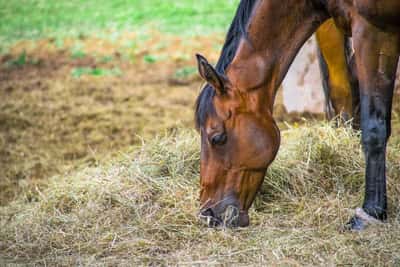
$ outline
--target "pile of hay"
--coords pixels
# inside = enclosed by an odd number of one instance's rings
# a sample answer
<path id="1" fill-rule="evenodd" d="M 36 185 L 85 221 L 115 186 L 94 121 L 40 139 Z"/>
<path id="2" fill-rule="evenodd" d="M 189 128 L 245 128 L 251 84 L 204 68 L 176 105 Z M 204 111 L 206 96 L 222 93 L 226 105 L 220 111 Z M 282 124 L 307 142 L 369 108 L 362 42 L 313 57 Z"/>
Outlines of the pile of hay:
<path id="1" fill-rule="evenodd" d="M 199 140 L 197 132 L 182 130 L 148 142 L 125 153 L 121 153 L 118 159 L 50 179 L 48 187 L 44 191 L 26 192 L 18 200 L 0 208 L 0 259 L 3 263 L 14 262 L 35 264 L 84 265 L 189 264 L 252 263 L 298 265 L 337 265 L 344 264 L 367 265 L 400 265 L 400 176 L 398 156 L 400 151 L 400 139 L 393 139 L 388 150 L 389 222 L 382 227 L 372 227 L 361 233 L 341 232 L 342 227 L 353 213 L 353 209 L 362 202 L 364 165 L 358 134 L 347 128 L 334 128 L 327 124 L 310 125 L 288 129 L 282 133 L 282 144 L 278 157 L 270 168 L 263 187 L 250 212 L 251 226 L 245 229 L 208 229 L 197 220 L 199 180 Z"/>

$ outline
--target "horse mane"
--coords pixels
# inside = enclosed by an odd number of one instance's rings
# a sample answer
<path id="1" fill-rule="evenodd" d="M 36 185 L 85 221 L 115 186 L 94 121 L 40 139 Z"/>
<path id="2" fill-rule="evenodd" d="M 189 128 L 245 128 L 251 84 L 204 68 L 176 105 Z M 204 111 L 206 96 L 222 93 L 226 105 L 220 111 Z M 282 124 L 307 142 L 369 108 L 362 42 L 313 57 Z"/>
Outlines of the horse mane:
<path id="1" fill-rule="evenodd" d="M 218 61 L 216 66 L 216 70 L 221 73 L 224 73 L 226 69 L 232 61 L 236 53 L 241 37 L 246 36 L 246 28 L 254 6 L 257 0 L 241 0 L 233 20 L 230 26 Z M 197 98 L 195 106 L 195 125 L 198 130 L 204 125 L 208 116 L 215 115 L 215 109 L 212 101 L 216 91 L 208 84 L 206 84 Z"/>

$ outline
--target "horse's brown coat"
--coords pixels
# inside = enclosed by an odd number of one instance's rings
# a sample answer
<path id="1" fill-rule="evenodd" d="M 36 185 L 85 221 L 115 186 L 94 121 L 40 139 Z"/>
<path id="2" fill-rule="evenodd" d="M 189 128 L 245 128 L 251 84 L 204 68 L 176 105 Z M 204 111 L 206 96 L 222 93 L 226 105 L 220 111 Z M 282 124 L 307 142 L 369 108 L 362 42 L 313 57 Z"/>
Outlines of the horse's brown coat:
<path id="1" fill-rule="evenodd" d="M 247 26 L 247 36 L 241 38 L 234 58 L 223 74 L 216 72 L 203 57 L 199 57 L 199 70 L 202 77 L 213 86 L 218 93 L 212 98 L 216 114 L 208 117 L 201 129 L 202 140 L 201 149 L 201 189 L 200 198 L 203 214 L 219 219 L 229 205 L 240 208 L 240 215 L 236 225 L 246 226 L 249 222 L 247 213 L 264 178 L 266 170 L 275 157 L 280 144 L 279 132 L 272 115 L 275 94 L 290 65 L 301 46 L 322 23 L 331 16 L 344 31 L 353 36 L 358 78 L 360 84 L 363 143 L 367 161 L 366 180 L 366 195 L 363 208 L 369 214 L 382 220 L 386 215 L 386 188 L 384 167 L 385 163 L 384 157 L 387 138 L 390 134 L 390 114 L 394 75 L 396 69 L 399 52 L 400 3 L 396 0 L 357 0 L 353 1 L 335 0 L 320 1 L 314 0 L 258 0 Z M 355 227 L 362 227 L 362 222 L 356 220 Z M 222 135 L 225 142 L 217 144 L 216 140 L 221 140 Z"/>

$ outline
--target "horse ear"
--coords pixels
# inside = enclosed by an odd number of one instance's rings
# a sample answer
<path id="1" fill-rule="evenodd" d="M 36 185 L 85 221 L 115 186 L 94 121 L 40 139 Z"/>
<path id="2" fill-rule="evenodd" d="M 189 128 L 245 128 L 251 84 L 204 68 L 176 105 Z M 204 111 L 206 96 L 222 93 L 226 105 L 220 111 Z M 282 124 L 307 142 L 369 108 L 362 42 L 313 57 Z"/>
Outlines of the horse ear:
<path id="1" fill-rule="evenodd" d="M 201 77 L 215 89 L 218 95 L 222 95 L 226 93 L 226 90 L 224 85 L 225 77 L 217 72 L 212 65 L 210 65 L 206 59 L 202 55 L 198 54 L 196 54 L 196 56 L 198 64 L 198 70 Z"/>

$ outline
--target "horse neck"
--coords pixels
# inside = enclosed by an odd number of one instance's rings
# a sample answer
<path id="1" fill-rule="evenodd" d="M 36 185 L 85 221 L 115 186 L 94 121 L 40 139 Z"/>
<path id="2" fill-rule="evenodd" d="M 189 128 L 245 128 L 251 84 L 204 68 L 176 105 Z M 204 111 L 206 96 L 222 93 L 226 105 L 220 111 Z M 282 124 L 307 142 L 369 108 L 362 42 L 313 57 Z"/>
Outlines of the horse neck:
<path id="1" fill-rule="evenodd" d="M 237 90 L 249 92 L 249 94 L 254 94 L 252 103 L 260 103 L 252 105 L 255 111 L 265 111 L 271 114 L 274 102 L 276 92 L 296 54 L 304 43 L 328 16 L 322 8 L 316 6 L 311 2 L 315 0 L 260 0 L 254 8 L 253 13 L 247 26 L 247 35 L 241 38 L 236 54 L 226 72 L 229 79 Z"/>

